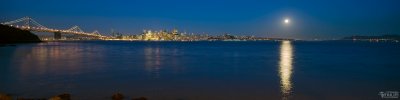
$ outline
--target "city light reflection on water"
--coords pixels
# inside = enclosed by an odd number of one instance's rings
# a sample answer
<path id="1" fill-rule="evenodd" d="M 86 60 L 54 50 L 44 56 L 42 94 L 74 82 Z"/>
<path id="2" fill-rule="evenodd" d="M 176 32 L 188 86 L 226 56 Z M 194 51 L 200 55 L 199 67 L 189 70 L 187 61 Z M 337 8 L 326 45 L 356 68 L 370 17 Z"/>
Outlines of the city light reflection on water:
<path id="1" fill-rule="evenodd" d="M 291 41 L 282 41 L 280 49 L 280 53 L 279 70 L 280 82 L 281 86 L 281 90 L 283 98 L 283 100 L 285 100 L 289 99 L 292 89 L 292 80 L 291 82 L 292 73 L 293 65 L 292 67 L 293 54 L 293 50 L 292 46 Z"/>
<path id="2" fill-rule="evenodd" d="M 146 47 L 148 48 L 144 48 L 145 64 L 145 68 L 149 73 L 150 71 L 151 77 L 156 79 L 159 78 L 160 72 L 159 72 L 161 67 L 162 61 L 161 62 L 160 48 L 158 47 Z"/>
<path id="3" fill-rule="evenodd" d="M 38 74 L 62 74 L 60 73 L 66 74 L 70 74 L 79 73 L 81 72 L 84 65 L 80 62 L 85 61 L 84 57 L 102 56 L 98 54 L 94 55 L 93 53 L 87 52 L 83 52 L 84 50 L 77 45 L 75 44 L 69 44 L 68 46 L 62 45 L 64 46 L 59 46 L 59 43 L 55 42 L 50 42 L 52 43 L 46 43 L 46 45 L 42 44 L 38 44 L 33 48 L 28 48 L 20 47 L 22 48 L 17 48 L 15 53 L 13 59 L 17 60 L 15 61 L 21 60 L 22 62 L 14 66 L 19 66 L 21 73 L 21 75 Z M 86 49 L 90 49 L 92 48 L 88 48 Z M 64 73 L 67 72 L 69 73 Z"/>
<path id="4" fill-rule="evenodd" d="M 77 41 L 73 42 L 47 42 L 36 44 L 24 44 L 7 47 L 0 47 L 0 92 L 9 93 L 21 97 L 47 98 L 62 93 L 70 93 L 75 99 L 92 100 L 108 100 L 112 93 L 120 92 L 128 97 L 139 96 L 149 97 L 149 100 L 273 100 L 281 99 L 322 100 L 328 98 L 334 98 L 331 100 L 374 98 L 379 95 L 364 95 L 371 93 L 377 94 L 376 90 L 380 90 L 384 88 L 398 90 L 399 76 L 398 72 L 400 63 L 398 61 L 400 48 L 396 44 L 378 43 L 328 42 L 277 41 L 232 42 L 134 42 L 109 41 Z M 347 90 L 361 90 L 356 93 Z M 327 89 L 332 93 L 325 93 Z M 365 63 L 362 67 L 359 63 Z"/>

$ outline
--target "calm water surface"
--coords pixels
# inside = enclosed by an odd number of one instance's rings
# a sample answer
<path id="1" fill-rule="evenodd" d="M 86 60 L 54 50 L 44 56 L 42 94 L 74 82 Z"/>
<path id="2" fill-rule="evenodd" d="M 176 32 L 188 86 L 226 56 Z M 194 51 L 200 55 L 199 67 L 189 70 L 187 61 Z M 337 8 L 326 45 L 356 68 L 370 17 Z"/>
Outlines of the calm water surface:
<path id="1" fill-rule="evenodd" d="M 379 91 L 400 91 L 400 43 L 353 42 L 349 41 L 324 41 L 316 42 L 294 41 L 234 42 L 135 42 L 113 41 L 84 41 L 82 42 L 49 42 L 34 44 L 21 44 L 16 46 L 0 47 L 0 92 L 11 94 L 15 96 L 38 98 L 49 97 L 62 93 L 71 93 L 73 99 L 82 100 L 93 99 L 109 99 L 112 94 L 120 92 L 129 98 L 144 96 L 152 100 L 272 100 L 287 99 L 306 100 L 369 99 L 380 99 Z"/>

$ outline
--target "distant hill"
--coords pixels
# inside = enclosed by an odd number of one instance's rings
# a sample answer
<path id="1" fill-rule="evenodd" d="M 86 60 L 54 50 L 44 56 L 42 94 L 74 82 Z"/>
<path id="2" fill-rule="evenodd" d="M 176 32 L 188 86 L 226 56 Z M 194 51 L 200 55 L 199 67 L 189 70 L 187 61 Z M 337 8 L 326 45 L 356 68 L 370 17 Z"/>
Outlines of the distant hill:
<path id="1" fill-rule="evenodd" d="M 41 40 L 34 34 L 29 31 L 25 30 L 23 30 L 16 28 L 4 25 L 0 25 L 0 44 L 20 43 L 30 43 L 41 42 Z"/>
<path id="2" fill-rule="evenodd" d="M 356 40 L 354 39 L 359 40 L 369 40 L 373 39 L 384 40 L 400 40 L 400 35 L 382 35 L 380 36 L 352 36 L 343 38 L 343 39 L 348 40 Z"/>

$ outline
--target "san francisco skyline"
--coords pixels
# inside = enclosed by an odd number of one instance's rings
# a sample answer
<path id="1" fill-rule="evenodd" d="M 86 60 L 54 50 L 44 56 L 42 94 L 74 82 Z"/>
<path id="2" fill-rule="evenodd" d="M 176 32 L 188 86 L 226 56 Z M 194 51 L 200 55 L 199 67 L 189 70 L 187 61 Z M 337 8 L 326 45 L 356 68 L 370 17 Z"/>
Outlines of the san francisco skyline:
<path id="1" fill-rule="evenodd" d="M 398 99 L 400 91 L 400 58 L 400 0 L 310 0 L 306 1 L 288 0 L 112 0 L 0 0 L 0 100 L 163 100 L 363 100 Z"/>
<path id="2" fill-rule="evenodd" d="M 396 6 L 400 1 L 394 0 L 389 0 L 379 1 L 375 0 L 359 1 L 353 0 L 319 1 L 315 0 L 306 2 L 286 0 L 282 1 L 259 1 L 255 0 L 245 1 L 232 1 L 228 0 L 216 1 L 209 0 L 195 1 L 173 0 L 165 1 L 161 0 L 141 1 L 124 1 L 114 2 L 103 0 L 95 1 L 86 1 L 74 0 L 68 1 L 38 0 L 3 0 L 1 3 L 1 17 L 0 21 L 3 22 L 27 16 L 29 16 L 48 26 L 53 26 L 56 28 L 62 28 L 77 25 L 89 30 L 98 30 L 102 33 L 108 33 L 112 28 L 122 33 L 129 34 L 136 34 L 142 32 L 143 29 L 151 29 L 156 30 L 177 28 L 192 33 L 202 33 L 215 34 L 228 33 L 238 35 L 251 35 L 273 37 L 294 38 L 303 39 L 322 38 L 329 39 L 352 35 L 372 35 L 395 34 L 400 34 L 400 12 L 400 7 Z M 287 26 L 283 25 L 284 18 L 291 18 L 291 25 Z"/>

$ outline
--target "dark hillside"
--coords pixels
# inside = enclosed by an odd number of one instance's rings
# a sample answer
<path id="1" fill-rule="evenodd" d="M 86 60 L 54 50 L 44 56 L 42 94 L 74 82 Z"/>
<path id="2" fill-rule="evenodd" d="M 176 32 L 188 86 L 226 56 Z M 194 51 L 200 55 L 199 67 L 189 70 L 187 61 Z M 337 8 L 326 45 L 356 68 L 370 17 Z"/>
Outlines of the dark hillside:
<path id="1" fill-rule="evenodd" d="M 29 31 L 25 30 L 23 30 L 16 28 L 4 25 L 0 25 L 0 44 L 18 43 L 28 43 L 41 42 L 41 40 L 34 34 Z"/>

